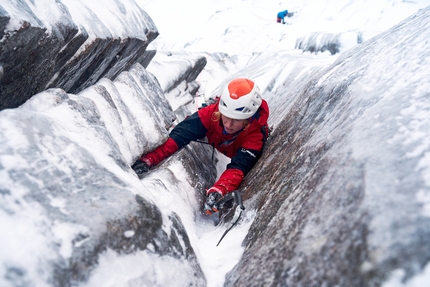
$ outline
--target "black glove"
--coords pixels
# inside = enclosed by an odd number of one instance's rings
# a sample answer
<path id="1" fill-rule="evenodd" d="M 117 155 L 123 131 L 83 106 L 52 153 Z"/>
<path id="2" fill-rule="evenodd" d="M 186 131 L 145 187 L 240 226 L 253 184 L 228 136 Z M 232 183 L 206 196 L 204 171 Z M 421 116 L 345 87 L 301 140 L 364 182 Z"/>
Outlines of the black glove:
<path id="1" fill-rule="evenodd" d="M 147 172 L 151 169 L 150 168 L 146 163 L 139 160 L 138 160 L 132 165 L 132 169 L 136 172 L 137 175 L 142 175 L 142 174 Z"/>
<path id="2" fill-rule="evenodd" d="M 222 203 L 220 206 L 219 202 L 222 198 L 223 197 L 220 193 L 216 192 L 213 192 L 208 195 L 205 203 L 204 210 L 207 215 L 209 215 L 215 212 L 218 212 L 221 208 L 222 210 Z"/>

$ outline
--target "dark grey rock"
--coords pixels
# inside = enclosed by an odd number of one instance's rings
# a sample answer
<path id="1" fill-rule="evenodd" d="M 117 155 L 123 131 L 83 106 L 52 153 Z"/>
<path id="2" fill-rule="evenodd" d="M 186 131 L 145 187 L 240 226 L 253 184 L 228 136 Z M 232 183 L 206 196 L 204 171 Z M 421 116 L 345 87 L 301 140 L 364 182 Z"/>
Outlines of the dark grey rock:
<path id="1" fill-rule="evenodd" d="M 77 93 L 94 84 L 101 78 L 107 78 L 112 80 L 123 71 L 127 71 L 134 63 L 143 63 L 147 65 L 154 55 L 153 53 L 145 53 L 147 45 L 158 36 L 158 32 L 154 24 L 148 15 L 142 10 L 142 19 L 147 22 L 146 27 L 142 27 L 146 36 L 146 40 L 130 37 L 125 39 L 102 36 L 97 37 L 88 42 L 89 36 L 85 28 L 72 21 L 66 6 L 59 1 L 55 3 L 63 14 L 62 22 L 57 23 L 51 27 L 45 27 L 25 2 L 15 4 L 29 20 L 23 21 L 21 27 L 15 31 L 9 31 L 5 29 L 11 19 L 5 10 L 0 9 L 0 35 L 3 40 L 0 43 L 0 110 L 18 107 L 35 94 L 49 88 L 60 88 L 70 93 Z"/>
<path id="2" fill-rule="evenodd" d="M 305 36 L 297 39 L 295 47 L 297 49 L 303 50 L 304 52 L 308 52 L 315 53 L 329 51 L 333 55 L 339 52 L 341 44 L 339 40 L 339 35 L 334 34 L 330 34 L 318 32 L 315 32 Z"/>
<path id="3" fill-rule="evenodd" d="M 345 32 L 337 34 L 328 33 L 322 32 L 313 32 L 306 35 L 297 39 L 295 47 L 297 49 L 303 50 L 303 52 L 318 53 L 322 53 L 328 51 L 332 55 L 337 54 L 342 51 L 346 50 L 351 46 L 362 43 L 362 33 L 358 32 L 350 31 L 352 32 Z M 346 48 L 345 43 L 348 43 Z M 344 45 L 341 44 L 344 43 Z"/>

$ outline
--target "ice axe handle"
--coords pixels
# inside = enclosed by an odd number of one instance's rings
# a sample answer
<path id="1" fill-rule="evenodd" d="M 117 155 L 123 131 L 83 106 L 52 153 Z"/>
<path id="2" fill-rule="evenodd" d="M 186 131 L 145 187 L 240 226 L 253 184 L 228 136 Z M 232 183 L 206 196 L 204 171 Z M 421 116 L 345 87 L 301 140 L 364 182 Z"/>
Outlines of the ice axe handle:
<path id="1" fill-rule="evenodd" d="M 235 201 L 242 210 L 245 210 L 245 208 L 243 204 L 241 195 L 239 191 L 237 190 L 235 190 L 233 191 L 234 195 L 234 199 Z"/>
<path id="2" fill-rule="evenodd" d="M 241 195 L 239 191 L 237 190 L 236 190 L 232 192 L 234 196 L 234 198 L 235 202 L 239 205 L 236 208 L 235 214 L 233 218 L 233 221 L 230 226 L 224 233 L 220 239 L 216 246 L 218 246 L 227 233 L 236 225 L 240 218 L 242 213 L 245 209 L 244 205 L 243 204 Z M 240 210 L 238 209 L 239 207 L 240 209 Z"/>

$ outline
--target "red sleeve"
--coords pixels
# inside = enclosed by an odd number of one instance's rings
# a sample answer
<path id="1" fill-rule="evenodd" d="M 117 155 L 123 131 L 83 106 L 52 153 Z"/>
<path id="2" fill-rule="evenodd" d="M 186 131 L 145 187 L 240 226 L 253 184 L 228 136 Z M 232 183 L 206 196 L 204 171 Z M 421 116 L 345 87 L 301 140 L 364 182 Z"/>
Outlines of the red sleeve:
<path id="1" fill-rule="evenodd" d="M 244 172 L 238 169 L 226 169 L 222 174 L 219 179 L 207 192 L 208 194 L 212 192 L 218 192 L 223 194 L 224 195 L 238 189 L 239 185 L 240 185 L 244 177 Z"/>
<path id="2" fill-rule="evenodd" d="M 139 159 L 149 165 L 150 167 L 158 164 L 164 159 L 168 157 L 174 153 L 178 150 L 178 146 L 175 141 L 171 138 L 169 136 L 169 139 L 162 145 L 157 148 L 153 151 L 147 154 L 144 155 Z"/>

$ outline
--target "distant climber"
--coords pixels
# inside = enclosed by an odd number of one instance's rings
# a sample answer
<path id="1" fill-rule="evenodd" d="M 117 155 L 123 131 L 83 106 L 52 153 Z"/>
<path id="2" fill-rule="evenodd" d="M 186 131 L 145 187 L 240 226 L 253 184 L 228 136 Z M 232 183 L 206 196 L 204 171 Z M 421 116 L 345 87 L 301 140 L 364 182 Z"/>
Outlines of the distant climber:
<path id="1" fill-rule="evenodd" d="M 277 14 L 277 22 L 280 23 L 285 24 L 284 18 L 287 17 L 292 17 L 294 14 L 294 12 L 288 12 L 288 10 L 284 10 L 286 11 L 282 11 Z"/>

